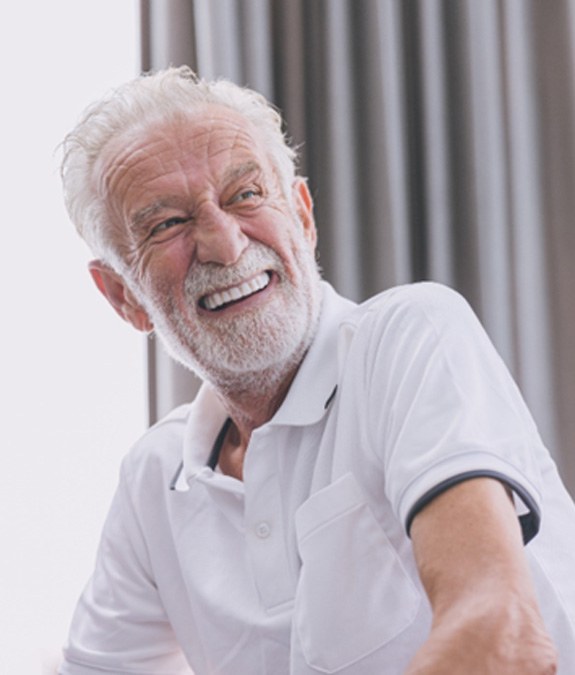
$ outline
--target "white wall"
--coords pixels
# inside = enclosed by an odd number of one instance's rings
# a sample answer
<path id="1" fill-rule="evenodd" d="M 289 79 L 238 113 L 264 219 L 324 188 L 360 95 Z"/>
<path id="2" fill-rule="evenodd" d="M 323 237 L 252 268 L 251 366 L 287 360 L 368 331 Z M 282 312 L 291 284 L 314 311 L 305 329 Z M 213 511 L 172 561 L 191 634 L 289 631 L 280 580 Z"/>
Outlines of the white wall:
<path id="1" fill-rule="evenodd" d="M 115 486 L 120 458 L 146 426 L 144 338 L 119 320 L 92 285 L 85 268 L 90 255 L 70 225 L 63 208 L 54 150 L 86 104 L 138 72 L 138 21 L 136 0 L 30 0 L 0 4 L 0 167 L 0 295 L 1 328 L 0 369 L 0 415 L 2 430 L 0 461 L 0 672 L 21 675 L 48 672 L 48 662 L 64 641 L 73 606 L 91 570 L 101 525 Z"/>

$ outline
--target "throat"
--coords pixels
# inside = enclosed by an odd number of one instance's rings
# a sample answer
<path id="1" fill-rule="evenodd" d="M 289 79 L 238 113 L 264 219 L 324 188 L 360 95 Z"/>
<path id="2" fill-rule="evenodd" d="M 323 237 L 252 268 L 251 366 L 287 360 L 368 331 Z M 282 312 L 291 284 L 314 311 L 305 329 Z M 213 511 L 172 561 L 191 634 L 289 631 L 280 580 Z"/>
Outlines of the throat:
<path id="1" fill-rule="evenodd" d="M 283 377 L 275 377 L 270 373 L 258 373 L 257 387 L 252 381 L 247 388 L 245 375 L 231 386 L 228 380 L 227 387 L 221 385 L 215 389 L 229 417 L 221 433 L 222 437 L 215 462 L 223 474 L 243 480 L 243 469 L 245 457 L 252 432 L 270 420 L 281 405 L 294 378 L 298 368 L 296 366 L 288 372 L 282 371 Z"/>
<path id="2" fill-rule="evenodd" d="M 243 465 L 249 439 L 243 440 L 236 425 L 232 421 L 229 425 L 219 452 L 218 464 L 219 468 L 223 474 L 233 477 L 243 482 Z"/>

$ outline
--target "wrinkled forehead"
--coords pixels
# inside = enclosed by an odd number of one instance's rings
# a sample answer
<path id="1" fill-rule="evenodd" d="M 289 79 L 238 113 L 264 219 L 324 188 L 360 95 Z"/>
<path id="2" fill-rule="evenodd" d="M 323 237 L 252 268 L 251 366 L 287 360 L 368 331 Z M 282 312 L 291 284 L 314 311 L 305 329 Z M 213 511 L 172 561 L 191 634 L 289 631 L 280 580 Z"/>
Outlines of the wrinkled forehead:
<path id="1" fill-rule="evenodd" d="M 113 187 L 117 173 L 142 159 L 155 157 L 161 150 L 173 150 L 174 154 L 183 153 L 196 158 L 200 161 L 215 159 L 226 161 L 243 155 L 255 158 L 263 168 L 273 170 L 273 164 L 263 141 L 261 133 L 253 122 L 238 112 L 221 105 L 209 104 L 189 114 L 179 113 L 146 120 L 135 127 L 130 128 L 112 138 L 105 146 L 96 163 L 94 174 L 100 196 L 105 197 Z"/>

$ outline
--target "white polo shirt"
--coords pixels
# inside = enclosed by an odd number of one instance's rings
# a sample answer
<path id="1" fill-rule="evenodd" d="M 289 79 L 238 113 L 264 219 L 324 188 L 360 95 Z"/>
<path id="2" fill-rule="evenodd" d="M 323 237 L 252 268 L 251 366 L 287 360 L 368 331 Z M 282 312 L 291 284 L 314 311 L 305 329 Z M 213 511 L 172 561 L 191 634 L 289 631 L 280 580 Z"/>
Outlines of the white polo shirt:
<path id="1" fill-rule="evenodd" d="M 72 623 L 62 675 L 128 674 L 172 674 L 189 672 L 186 660 L 196 675 L 310 675 L 317 673 L 400 675 L 429 631 L 431 613 L 414 562 L 408 531 L 413 515 L 436 494 L 459 481 L 481 475 L 497 477 L 512 487 L 544 618 L 560 650 L 560 675 L 575 674 L 575 511 L 517 389 L 469 307 L 459 295 L 437 284 L 422 283 L 392 289 L 359 306 L 337 296 L 326 283 L 319 330 L 285 400 L 273 419 L 253 432 L 245 458 L 243 483 L 207 465 L 227 416 L 212 389 L 205 384 L 193 404 L 178 409 L 149 431 L 123 461 L 120 484 L 105 526 L 95 572 L 80 601 Z"/>

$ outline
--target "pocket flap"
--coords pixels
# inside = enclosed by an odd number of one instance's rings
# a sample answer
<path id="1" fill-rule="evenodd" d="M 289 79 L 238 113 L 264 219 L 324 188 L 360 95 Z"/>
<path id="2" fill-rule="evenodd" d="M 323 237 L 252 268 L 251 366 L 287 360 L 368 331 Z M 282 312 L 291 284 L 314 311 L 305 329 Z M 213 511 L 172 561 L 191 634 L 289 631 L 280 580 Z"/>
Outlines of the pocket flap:
<path id="1" fill-rule="evenodd" d="M 317 528 L 340 516 L 346 512 L 365 502 L 365 498 L 352 474 L 348 472 L 328 486 L 311 495 L 298 509 L 295 516 L 296 531 L 298 540 L 300 543 Z"/>

